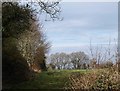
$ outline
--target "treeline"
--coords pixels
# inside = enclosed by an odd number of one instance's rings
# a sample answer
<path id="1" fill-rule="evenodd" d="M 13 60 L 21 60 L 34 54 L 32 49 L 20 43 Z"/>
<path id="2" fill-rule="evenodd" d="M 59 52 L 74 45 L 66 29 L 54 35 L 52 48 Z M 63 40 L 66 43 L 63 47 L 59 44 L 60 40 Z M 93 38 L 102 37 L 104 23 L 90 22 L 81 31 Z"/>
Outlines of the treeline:
<path id="1" fill-rule="evenodd" d="M 40 72 L 46 70 L 46 65 L 45 61 L 46 57 L 45 54 L 49 51 L 50 45 L 50 44 L 46 39 L 45 35 L 42 31 L 42 25 L 39 23 L 38 18 L 36 14 L 38 14 L 36 11 L 35 6 L 32 8 L 33 5 L 36 4 L 34 5 L 38 4 L 38 5 L 42 11 L 46 12 L 49 16 L 50 14 L 50 18 L 55 19 L 59 17 L 52 17 L 56 15 L 56 13 L 52 14 L 53 12 L 51 11 L 47 12 L 47 10 L 54 9 L 52 10 L 56 10 L 56 8 L 59 3 L 59 2 L 50 3 L 46 2 L 38 2 L 34 3 L 30 2 L 24 4 L 20 4 L 20 2 L 3 2 L 2 5 L 2 70 L 3 88 L 6 88 L 6 84 L 18 83 L 23 81 L 28 80 L 33 78 L 35 72 Z M 59 12 L 59 11 L 60 10 L 56 11 Z M 52 6 L 47 6 L 50 5 Z M 51 7 L 54 6 L 53 8 Z M 46 10 L 45 8 L 46 6 Z"/>
<path id="2" fill-rule="evenodd" d="M 96 59 L 95 58 L 91 58 L 86 54 L 83 52 L 74 52 L 69 54 L 63 53 L 59 53 L 51 54 L 47 60 L 48 62 L 47 68 L 50 70 L 51 69 L 88 69 L 101 68 L 105 68 L 116 67 L 117 65 L 117 63 L 113 63 L 113 61 L 111 60 L 106 60 L 98 63 Z"/>
<path id="3" fill-rule="evenodd" d="M 51 67 L 53 69 L 81 69 L 81 68 L 85 69 L 89 67 L 89 61 L 90 63 L 89 59 L 88 55 L 87 55 L 83 52 L 74 52 L 69 54 L 63 53 L 61 53 L 51 54 L 49 58 L 48 57 L 48 61 L 49 63 L 48 68 Z"/>
<path id="4" fill-rule="evenodd" d="M 35 16 L 34 15 L 32 10 L 28 7 L 24 5 L 25 6 L 21 6 L 17 3 L 8 2 L 4 2 L 3 4 L 2 2 L 2 28 L 3 26 L 2 33 L 2 55 L 3 79 L 3 86 L 4 84 L 5 83 L 22 81 L 24 80 L 31 79 L 31 78 L 33 74 L 34 67 L 38 68 L 39 69 L 46 70 L 45 63 L 45 51 L 47 51 L 48 43 L 44 38 L 42 31 L 41 25 L 39 25 Z M 37 59 L 39 56 L 39 60 Z"/>

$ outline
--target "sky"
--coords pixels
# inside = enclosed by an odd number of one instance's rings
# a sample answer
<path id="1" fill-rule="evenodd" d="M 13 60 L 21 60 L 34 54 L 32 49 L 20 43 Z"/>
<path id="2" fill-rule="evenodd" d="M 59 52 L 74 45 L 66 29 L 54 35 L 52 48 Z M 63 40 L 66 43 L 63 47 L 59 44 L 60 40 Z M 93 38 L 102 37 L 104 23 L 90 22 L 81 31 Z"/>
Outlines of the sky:
<path id="1" fill-rule="evenodd" d="M 52 46 L 49 53 L 50 54 L 58 52 L 65 52 L 67 53 L 79 51 L 88 51 L 89 49 L 90 41 L 91 39 L 91 43 L 93 46 L 100 45 L 107 45 L 110 39 L 112 40 L 111 44 L 114 44 L 114 38 L 116 39 L 118 36 L 118 3 L 113 2 L 109 3 L 111 2 L 61 2 L 60 6 L 62 11 L 60 17 L 61 17 L 65 18 L 61 21 L 57 21 L 53 22 L 51 21 L 43 22 L 46 35 L 47 35 L 48 41 L 50 41 Z"/>

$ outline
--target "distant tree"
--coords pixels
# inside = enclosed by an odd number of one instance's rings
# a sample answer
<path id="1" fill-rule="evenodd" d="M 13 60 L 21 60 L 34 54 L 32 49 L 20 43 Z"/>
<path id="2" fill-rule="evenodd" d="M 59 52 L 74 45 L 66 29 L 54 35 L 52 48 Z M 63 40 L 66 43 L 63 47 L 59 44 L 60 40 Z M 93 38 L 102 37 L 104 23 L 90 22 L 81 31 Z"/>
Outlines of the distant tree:
<path id="1" fill-rule="evenodd" d="M 90 39 L 90 45 L 89 49 L 90 51 L 90 55 L 91 61 L 96 60 L 96 67 L 99 68 L 99 64 L 100 66 L 101 62 L 106 61 L 113 60 L 113 59 L 117 61 L 117 53 L 118 55 L 117 51 L 117 47 L 115 43 L 113 48 L 111 45 L 112 45 L 111 42 L 111 38 L 109 38 L 107 46 L 105 46 L 103 47 L 101 43 L 101 45 L 97 45 L 93 47 Z M 114 51 L 116 52 L 111 52 L 114 50 L 112 49 L 116 49 Z"/>
<path id="2" fill-rule="evenodd" d="M 107 61 L 106 64 L 107 69 L 108 68 L 113 67 L 113 62 L 111 61 Z"/>
<path id="3" fill-rule="evenodd" d="M 85 68 L 85 65 L 84 64 L 88 65 L 87 64 L 89 63 L 89 59 L 87 55 L 83 52 L 73 52 L 75 53 L 68 54 L 64 53 L 60 53 L 52 54 L 50 57 L 50 64 L 52 64 L 56 66 L 56 68 L 61 69 L 71 69 L 71 68 L 73 64 L 73 68 L 76 69 Z"/>
<path id="4" fill-rule="evenodd" d="M 66 53 L 60 53 L 59 56 L 61 64 L 61 69 L 65 69 L 66 67 L 66 65 L 68 61 L 68 57 Z"/>
<path id="5" fill-rule="evenodd" d="M 84 63 L 88 63 L 89 61 L 89 59 L 87 55 L 83 52 L 74 52 L 76 53 L 71 53 L 71 62 L 72 62 L 75 69 L 79 69 L 82 68 L 82 67 Z"/>
<path id="6" fill-rule="evenodd" d="M 86 63 L 83 63 L 83 69 L 87 69 L 87 67 Z"/>
<path id="7" fill-rule="evenodd" d="M 70 64 L 68 63 L 69 61 L 69 56 L 65 53 L 55 53 L 57 54 L 52 54 L 50 57 L 50 64 L 51 64 L 55 65 L 57 69 L 66 69 L 67 68 L 67 64 Z"/>
<path id="8" fill-rule="evenodd" d="M 55 54 L 51 54 L 48 61 L 49 61 L 51 62 L 48 64 L 53 65 L 56 67 L 54 68 L 60 69 L 59 56 L 58 58 L 59 54 L 57 53 Z"/>
<path id="9" fill-rule="evenodd" d="M 55 65 L 51 64 L 50 65 L 52 69 L 55 69 Z"/>
<path id="10" fill-rule="evenodd" d="M 100 64 L 100 68 L 109 68 L 113 67 L 113 62 L 109 60 L 110 61 L 103 62 Z"/>
<path id="11" fill-rule="evenodd" d="M 96 68 L 97 62 L 95 58 L 94 58 L 90 60 L 90 64 L 92 68 Z"/>

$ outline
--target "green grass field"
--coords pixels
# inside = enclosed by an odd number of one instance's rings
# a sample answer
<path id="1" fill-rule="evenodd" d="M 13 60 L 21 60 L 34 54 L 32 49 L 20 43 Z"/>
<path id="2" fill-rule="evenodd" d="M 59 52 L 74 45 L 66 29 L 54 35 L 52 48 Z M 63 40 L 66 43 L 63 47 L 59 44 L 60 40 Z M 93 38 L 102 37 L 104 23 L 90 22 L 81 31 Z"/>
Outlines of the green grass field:
<path id="1" fill-rule="evenodd" d="M 36 73 L 36 78 L 33 80 L 27 81 L 23 83 L 12 86 L 12 89 L 63 89 L 66 83 L 66 86 L 69 82 L 69 76 L 75 73 L 80 73 L 82 74 L 88 72 L 87 70 L 55 70 L 53 71 L 48 71 L 37 74 Z"/>
<path id="2" fill-rule="evenodd" d="M 57 70 L 45 71 L 38 74 L 36 74 L 35 79 L 18 84 L 12 86 L 11 89 L 39 89 L 41 91 L 45 90 L 49 91 L 51 90 L 53 91 L 53 89 L 59 91 L 57 90 L 68 89 L 74 89 L 72 88 L 79 89 L 81 88 L 86 89 L 109 89 L 107 88 L 116 89 L 120 89 L 120 76 L 117 72 L 117 71 L 112 70 L 108 69 L 95 69 L 93 70 Z"/>

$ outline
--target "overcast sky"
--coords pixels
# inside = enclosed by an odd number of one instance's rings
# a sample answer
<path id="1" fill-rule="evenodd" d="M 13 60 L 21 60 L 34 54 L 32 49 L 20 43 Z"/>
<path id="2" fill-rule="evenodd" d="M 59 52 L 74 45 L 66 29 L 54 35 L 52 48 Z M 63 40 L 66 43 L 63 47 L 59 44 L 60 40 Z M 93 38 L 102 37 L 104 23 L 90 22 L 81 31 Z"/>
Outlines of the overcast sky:
<path id="1" fill-rule="evenodd" d="M 50 51 L 50 55 L 51 53 L 62 52 L 67 52 L 84 51 L 88 50 L 88 48 L 90 44 L 90 40 L 91 38 L 92 45 L 96 45 L 100 44 L 107 45 L 110 37 L 112 41 L 115 38 L 117 38 L 118 32 L 118 3 L 108 3 L 102 2 L 104 3 L 98 2 L 89 2 L 85 3 L 81 2 L 62 2 L 61 5 L 62 11 L 61 16 L 65 18 L 64 19 L 63 21 L 59 21 L 51 22 L 53 21 L 44 22 L 44 25 L 48 39 L 51 42 L 52 46 Z"/>

